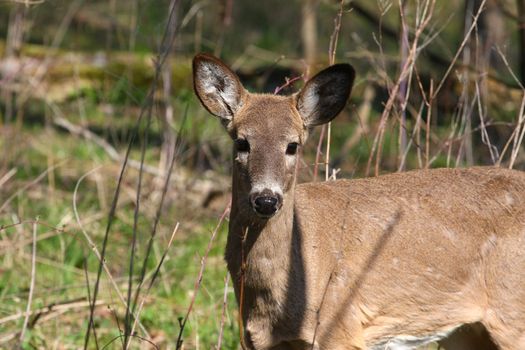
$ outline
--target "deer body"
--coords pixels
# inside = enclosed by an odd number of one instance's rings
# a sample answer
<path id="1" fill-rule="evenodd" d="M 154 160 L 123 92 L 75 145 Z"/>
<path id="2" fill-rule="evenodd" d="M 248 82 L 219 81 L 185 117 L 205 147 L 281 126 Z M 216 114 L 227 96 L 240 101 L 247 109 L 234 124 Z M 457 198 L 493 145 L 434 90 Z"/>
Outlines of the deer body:
<path id="1" fill-rule="evenodd" d="M 242 312 L 246 346 L 253 349 L 409 349 L 443 338 L 463 324 L 481 322 L 501 349 L 525 349 L 525 176 L 522 172 L 493 168 L 445 169 L 418 171 L 372 178 L 296 185 L 296 148 L 303 144 L 311 127 L 330 120 L 338 114 L 349 95 L 353 79 L 353 70 L 347 66 L 332 66 L 310 80 L 299 94 L 290 97 L 250 94 L 244 90 L 233 73 L 217 59 L 201 54 L 194 59 L 194 77 L 197 94 L 207 109 L 220 118 L 235 142 L 230 223 L 226 259 Z"/>

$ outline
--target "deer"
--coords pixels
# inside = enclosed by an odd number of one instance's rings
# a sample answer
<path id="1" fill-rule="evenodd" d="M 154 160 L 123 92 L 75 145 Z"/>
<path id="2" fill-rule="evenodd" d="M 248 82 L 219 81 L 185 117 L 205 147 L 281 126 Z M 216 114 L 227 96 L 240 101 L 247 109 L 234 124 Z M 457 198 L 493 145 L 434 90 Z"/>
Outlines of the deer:
<path id="1" fill-rule="evenodd" d="M 445 338 L 460 327 L 471 324 L 482 324 L 499 350 L 525 349 L 525 175 L 522 171 L 493 167 L 423 169 L 359 179 L 342 179 L 333 181 L 297 183 L 300 151 L 313 128 L 332 121 L 347 104 L 355 78 L 354 68 L 348 64 L 335 64 L 321 71 L 306 82 L 300 91 L 289 96 L 247 92 L 233 71 L 219 59 L 202 52 L 193 58 L 193 80 L 195 93 L 207 111 L 218 118 L 233 141 L 232 191 L 229 227 L 225 253 L 227 267 L 232 278 L 242 326 L 241 344 L 244 349 L 329 349 L 413 349 Z"/>

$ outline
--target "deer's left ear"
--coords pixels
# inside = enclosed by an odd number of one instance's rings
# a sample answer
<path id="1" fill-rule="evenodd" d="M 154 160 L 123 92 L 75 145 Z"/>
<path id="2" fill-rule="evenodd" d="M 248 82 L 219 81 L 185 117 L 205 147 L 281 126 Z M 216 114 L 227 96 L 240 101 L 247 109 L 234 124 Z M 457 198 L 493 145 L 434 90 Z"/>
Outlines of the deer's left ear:
<path id="1" fill-rule="evenodd" d="M 329 67 L 319 73 L 309 80 L 299 93 L 297 99 L 297 108 L 301 115 L 307 128 L 327 123 L 337 116 L 346 104 L 351 92 L 355 76 L 355 72 L 352 66 L 348 64 L 337 64 Z"/>

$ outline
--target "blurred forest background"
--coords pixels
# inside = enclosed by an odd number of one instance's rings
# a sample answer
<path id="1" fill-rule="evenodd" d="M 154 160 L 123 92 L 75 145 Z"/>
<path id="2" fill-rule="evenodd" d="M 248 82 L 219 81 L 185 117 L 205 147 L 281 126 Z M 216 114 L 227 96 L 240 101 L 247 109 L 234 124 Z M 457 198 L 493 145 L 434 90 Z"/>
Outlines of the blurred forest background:
<path id="1" fill-rule="evenodd" d="M 222 255 L 227 229 L 231 143 L 219 122 L 204 111 L 192 93 L 191 60 L 196 52 L 211 52 L 229 63 L 250 91 L 287 94 L 301 87 L 307 77 L 333 62 L 350 62 L 358 72 L 350 103 L 332 125 L 315 130 L 303 152 L 302 181 L 369 176 L 418 168 L 496 165 L 525 170 L 525 155 L 522 144 L 525 131 L 525 0 L 276 0 L 254 1 L 228 0 L 2 0 L 0 10 L 0 348 L 47 349 L 109 348 L 230 349 L 239 348 L 236 305 Z"/>

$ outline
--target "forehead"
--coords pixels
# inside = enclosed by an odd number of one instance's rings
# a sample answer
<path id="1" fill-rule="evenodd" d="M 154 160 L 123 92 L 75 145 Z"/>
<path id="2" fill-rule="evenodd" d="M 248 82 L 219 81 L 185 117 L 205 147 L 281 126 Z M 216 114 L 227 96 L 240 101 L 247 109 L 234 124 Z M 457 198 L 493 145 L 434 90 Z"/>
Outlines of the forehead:
<path id="1" fill-rule="evenodd" d="M 298 112 L 294 106 L 294 99 L 291 97 L 272 95 L 258 94 L 250 94 L 238 114 L 234 120 L 234 126 L 238 133 L 242 133 L 245 136 L 270 135 L 286 137 L 301 135 L 303 128 L 303 122 Z"/>

